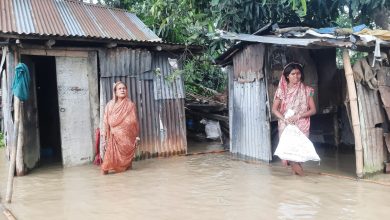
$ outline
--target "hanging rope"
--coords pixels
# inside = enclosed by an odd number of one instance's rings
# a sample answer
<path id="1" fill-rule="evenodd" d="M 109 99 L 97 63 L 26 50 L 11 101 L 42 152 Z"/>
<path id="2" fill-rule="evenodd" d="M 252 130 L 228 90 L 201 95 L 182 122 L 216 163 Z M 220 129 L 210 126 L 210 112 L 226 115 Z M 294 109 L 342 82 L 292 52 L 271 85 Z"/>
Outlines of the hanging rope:
<path id="1" fill-rule="evenodd" d="M 22 101 L 26 101 L 28 99 L 29 95 L 29 88 L 30 76 L 28 68 L 24 63 L 20 63 L 16 66 L 15 71 L 15 77 L 12 84 L 12 93 Z"/>

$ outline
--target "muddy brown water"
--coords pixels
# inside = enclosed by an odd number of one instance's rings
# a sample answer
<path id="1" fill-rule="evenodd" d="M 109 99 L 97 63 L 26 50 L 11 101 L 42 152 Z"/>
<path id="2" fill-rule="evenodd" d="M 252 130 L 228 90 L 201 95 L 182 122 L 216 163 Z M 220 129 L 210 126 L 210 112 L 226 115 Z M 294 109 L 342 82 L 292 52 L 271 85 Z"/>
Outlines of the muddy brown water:
<path id="1" fill-rule="evenodd" d="M 235 219 L 378 219 L 387 219 L 389 215 L 390 187 L 376 184 L 322 175 L 310 172 L 304 177 L 294 176 L 286 168 L 256 163 L 248 163 L 234 158 L 228 153 L 185 156 L 162 159 L 153 159 L 135 162 L 132 170 L 118 174 L 102 176 L 98 167 L 91 165 L 63 169 L 60 165 L 40 168 L 23 177 L 16 178 L 13 203 L 7 206 L 18 219 L 95 219 Z M 1 195 L 4 199 L 6 177 L 6 168 L 2 151 L 0 161 Z"/>

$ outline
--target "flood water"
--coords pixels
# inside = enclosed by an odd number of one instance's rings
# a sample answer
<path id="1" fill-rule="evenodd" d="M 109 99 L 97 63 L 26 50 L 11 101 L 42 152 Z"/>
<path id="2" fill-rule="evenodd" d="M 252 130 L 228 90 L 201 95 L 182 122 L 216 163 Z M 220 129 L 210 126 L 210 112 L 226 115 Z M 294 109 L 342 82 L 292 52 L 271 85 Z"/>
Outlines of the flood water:
<path id="1" fill-rule="evenodd" d="M 366 182 L 328 176 L 309 171 L 305 177 L 294 176 L 288 169 L 279 166 L 256 163 L 248 163 L 234 158 L 228 153 L 219 153 L 146 160 L 134 162 L 132 170 L 122 173 L 103 176 L 97 166 L 89 165 L 64 169 L 59 166 L 52 166 L 37 169 L 24 177 L 16 178 L 13 199 L 13 203 L 7 206 L 18 219 L 95 219 L 237 219 L 388 219 L 389 213 L 390 187 Z M 4 198 L 7 171 L 2 150 L 0 162 L 1 197 Z"/>

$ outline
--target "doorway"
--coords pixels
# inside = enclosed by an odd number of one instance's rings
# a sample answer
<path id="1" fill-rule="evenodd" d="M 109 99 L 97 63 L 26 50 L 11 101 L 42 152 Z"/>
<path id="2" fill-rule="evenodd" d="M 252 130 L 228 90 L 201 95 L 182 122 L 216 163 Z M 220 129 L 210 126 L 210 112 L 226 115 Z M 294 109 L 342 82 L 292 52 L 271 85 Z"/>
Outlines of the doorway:
<path id="1" fill-rule="evenodd" d="M 316 150 L 321 160 L 321 166 L 316 162 L 311 161 L 304 163 L 304 167 L 309 167 L 311 171 L 328 172 L 346 175 L 354 175 L 355 171 L 355 163 L 354 140 L 346 107 L 344 102 L 346 93 L 345 79 L 343 70 L 336 66 L 336 49 L 306 49 L 290 48 L 286 48 L 272 48 L 271 53 L 271 58 L 275 59 L 270 68 L 272 73 L 268 80 L 270 99 L 273 99 L 284 65 L 290 61 L 295 61 L 304 64 L 304 83 L 314 88 L 315 92 L 313 97 L 316 105 L 317 113 L 310 117 L 310 134 L 309 138 L 313 143 Z M 272 152 L 275 152 L 278 142 L 278 122 L 273 115 L 271 122 L 271 134 Z M 273 162 L 279 164 L 279 157 L 273 156 Z M 280 57 L 284 57 L 285 62 L 282 60 L 276 60 Z"/>
<path id="2" fill-rule="evenodd" d="M 59 111 L 58 102 L 58 97 L 56 73 L 56 68 L 55 57 L 41 56 L 33 56 L 32 59 L 34 66 L 36 81 L 35 87 L 37 96 L 38 117 L 40 144 L 40 160 L 41 164 L 54 163 L 62 164 L 61 136 L 60 131 Z"/>

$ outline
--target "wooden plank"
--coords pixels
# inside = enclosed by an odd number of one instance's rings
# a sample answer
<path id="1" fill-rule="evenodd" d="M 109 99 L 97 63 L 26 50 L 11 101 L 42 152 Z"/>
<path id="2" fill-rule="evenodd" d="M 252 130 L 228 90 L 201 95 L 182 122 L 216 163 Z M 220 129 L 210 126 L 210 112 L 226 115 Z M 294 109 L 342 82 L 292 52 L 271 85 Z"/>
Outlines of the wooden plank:
<path id="1" fill-rule="evenodd" d="M 11 203 L 13 191 L 13 187 L 14 175 L 16 163 L 16 157 L 17 151 L 19 128 L 21 107 L 20 109 L 20 101 L 16 96 L 15 99 L 15 114 L 14 118 L 15 118 L 13 137 L 12 142 L 9 147 L 11 157 L 10 158 L 9 170 L 8 175 L 7 185 L 6 198 L 6 202 Z"/>
<path id="2" fill-rule="evenodd" d="M 93 159 L 93 135 L 91 117 L 90 90 L 87 76 L 91 74 L 88 71 L 88 58 L 62 57 L 56 57 L 57 80 L 58 100 L 60 121 L 61 141 L 63 164 L 66 167 L 84 164 L 91 162 Z"/>
<path id="3" fill-rule="evenodd" d="M 41 49 L 23 49 L 19 52 L 24 55 L 29 55 L 48 56 L 52 56 L 69 57 L 73 57 L 88 58 L 88 52 L 86 51 L 81 51 L 59 50 L 47 49 L 49 50 Z"/>

